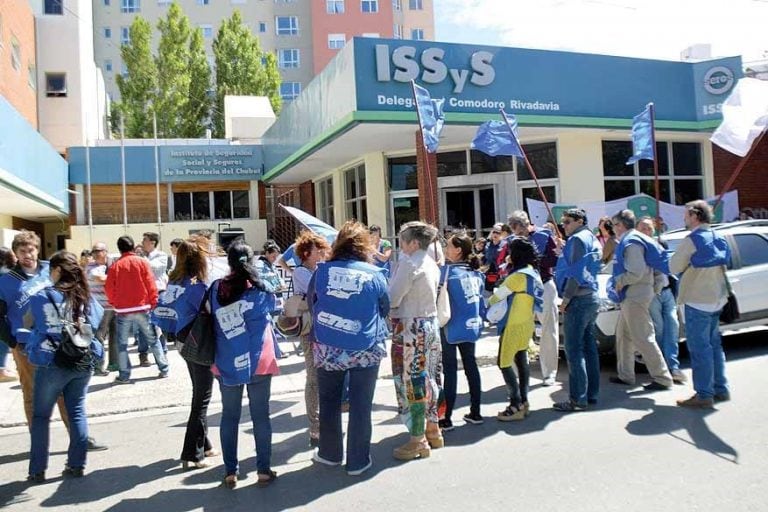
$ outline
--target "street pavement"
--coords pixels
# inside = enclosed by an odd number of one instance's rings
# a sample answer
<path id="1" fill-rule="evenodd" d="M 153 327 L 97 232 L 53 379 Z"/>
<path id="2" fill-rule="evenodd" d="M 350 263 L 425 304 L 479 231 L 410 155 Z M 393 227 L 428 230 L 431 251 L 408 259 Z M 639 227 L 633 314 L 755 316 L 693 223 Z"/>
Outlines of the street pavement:
<path id="1" fill-rule="evenodd" d="M 48 482 L 32 487 L 25 482 L 30 438 L 24 426 L 0 427 L 0 507 L 11 512 L 70 507 L 85 511 L 300 510 L 323 511 L 354 510 L 566 510 L 570 511 L 695 510 L 765 511 L 768 493 L 764 475 L 768 469 L 767 410 L 762 404 L 768 349 L 766 332 L 728 338 L 728 371 L 735 399 L 710 411 L 685 410 L 674 406 L 675 399 L 691 395 L 690 386 L 677 386 L 671 391 L 650 393 L 607 383 L 612 361 L 604 360 L 600 404 L 588 412 L 564 414 L 551 410 L 552 401 L 567 398 L 567 371 L 562 360 L 557 386 L 541 387 L 537 364 L 532 365 L 531 416 L 522 422 L 500 423 L 492 417 L 504 407 L 505 395 L 502 377 L 494 366 L 482 368 L 484 425 L 465 425 L 460 418 L 469 409 L 465 379 L 459 374 L 460 395 L 454 415 L 455 430 L 446 434 L 446 448 L 433 451 L 429 459 L 404 463 L 392 459 L 391 450 L 408 439 L 397 416 L 392 381 L 385 376 L 390 362 L 385 360 L 375 396 L 372 469 L 360 477 L 350 477 L 341 469 L 312 464 L 304 411 L 302 360 L 295 355 L 282 360 L 283 375 L 272 380 L 273 466 L 280 476 L 270 488 L 257 488 L 251 424 L 244 407 L 239 446 L 242 480 L 234 492 L 220 487 L 223 467 L 219 456 L 208 470 L 182 471 L 178 459 L 188 412 L 189 389 L 178 354 L 170 352 L 175 377 L 165 380 L 154 379 L 155 369 L 136 369 L 137 382 L 130 386 L 109 386 L 106 378 L 95 378 L 89 401 L 91 433 L 111 449 L 90 454 L 85 479 L 62 480 L 59 474 L 66 460 L 66 432 L 60 421 L 52 425 Z M 221 407 L 217 397 L 210 409 L 210 437 L 217 446 Z M 7 396 L 21 392 L 3 384 L 0 394 L 4 422 L 13 423 Z M 484 362 L 492 362 L 494 342 L 490 337 L 477 346 Z"/>

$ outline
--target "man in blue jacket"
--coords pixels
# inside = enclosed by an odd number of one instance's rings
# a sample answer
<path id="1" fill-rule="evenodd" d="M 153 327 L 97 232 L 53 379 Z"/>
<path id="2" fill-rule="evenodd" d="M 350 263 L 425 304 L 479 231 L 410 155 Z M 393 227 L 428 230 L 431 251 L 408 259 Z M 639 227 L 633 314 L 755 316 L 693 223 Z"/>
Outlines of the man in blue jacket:
<path id="1" fill-rule="evenodd" d="M 30 363 L 25 352 L 24 344 L 29 333 L 30 321 L 24 317 L 29 309 L 29 300 L 32 295 L 50 285 L 48 263 L 38 260 L 40 241 L 39 235 L 31 231 L 23 230 L 13 238 L 11 247 L 18 260 L 17 265 L 9 272 L 0 277 L 0 337 L 8 342 L 13 349 L 13 355 L 17 368 L 22 392 L 27 424 L 32 425 L 35 367 Z M 62 420 L 69 429 L 69 425 L 63 398 L 59 397 L 58 404 Z M 105 446 L 99 445 L 89 436 L 88 443 L 88 451 L 106 450 Z"/>

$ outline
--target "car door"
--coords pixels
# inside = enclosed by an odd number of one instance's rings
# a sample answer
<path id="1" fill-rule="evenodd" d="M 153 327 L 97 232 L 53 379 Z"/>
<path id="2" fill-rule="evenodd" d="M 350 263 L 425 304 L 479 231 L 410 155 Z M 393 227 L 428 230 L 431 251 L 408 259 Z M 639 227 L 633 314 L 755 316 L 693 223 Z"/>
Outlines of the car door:
<path id="1" fill-rule="evenodd" d="M 734 253 L 734 269 L 727 271 L 735 295 L 737 299 L 742 321 L 760 318 L 768 316 L 768 294 L 766 290 L 768 286 L 768 235 L 757 232 L 749 233 L 734 233 L 729 237 Z"/>

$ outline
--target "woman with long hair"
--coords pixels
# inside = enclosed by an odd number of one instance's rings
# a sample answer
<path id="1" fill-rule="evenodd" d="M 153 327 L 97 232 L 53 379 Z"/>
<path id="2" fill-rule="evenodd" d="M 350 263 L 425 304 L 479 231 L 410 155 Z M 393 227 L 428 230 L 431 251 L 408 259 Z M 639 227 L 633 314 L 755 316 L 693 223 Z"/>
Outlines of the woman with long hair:
<path id="1" fill-rule="evenodd" d="M 400 414 L 409 431 L 410 439 L 406 444 L 395 449 L 393 455 L 396 459 L 405 460 L 430 457 L 431 448 L 440 448 L 445 444 L 438 425 L 438 401 L 440 394 L 440 376 L 441 354 L 436 303 L 440 272 L 436 262 L 427 252 L 437 238 L 437 229 L 426 223 L 416 221 L 402 224 L 399 235 L 401 255 L 391 280 L 389 288 L 393 334 L 391 351 L 393 375 Z"/>
<path id="2" fill-rule="evenodd" d="M 166 290 L 160 293 L 157 306 L 151 314 L 153 322 L 178 343 L 182 343 L 200 309 L 201 304 L 206 294 L 207 268 L 206 257 L 197 244 L 190 241 L 181 241 L 177 245 L 175 266 L 169 275 L 169 282 Z M 186 361 L 192 385 L 192 399 L 189 418 L 187 424 L 181 458 L 184 469 L 193 468 L 204 468 L 210 465 L 204 459 L 218 454 L 207 436 L 207 410 L 211 399 L 213 376 L 209 367 Z"/>
<path id="3" fill-rule="evenodd" d="M 542 308 L 543 286 L 537 270 L 538 258 L 535 247 L 527 239 L 515 238 L 509 243 L 508 262 L 510 273 L 489 299 L 489 305 L 506 300 L 508 305 L 506 315 L 498 324 L 498 329 L 501 333 L 497 362 L 506 384 L 509 397 L 509 407 L 497 414 L 497 419 L 501 421 L 514 421 L 523 420 L 529 413 L 528 392 L 530 375 L 527 349 L 535 328 L 534 321 L 534 312 Z"/>
<path id="4" fill-rule="evenodd" d="M 307 230 L 302 232 L 296 240 L 294 252 L 301 262 L 293 271 L 293 294 L 306 297 L 311 279 L 319 264 L 326 260 L 330 246 L 325 238 L 313 232 Z M 320 433 L 319 418 L 319 395 L 317 379 L 317 373 L 314 361 L 312 346 L 314 339 L 311 331 L 307 335 L 301 336 L 301 346 L 305 360 L 306 379 L 305 388 L 305 401 L 307 414 L 309 422 L 309 444 L 314 447 L 318 446 Z"/>
<path id="5" fill-rule="evenodd" d="M 210 292 L 210 307 L 214 321 L 214 331 L 216 344 L 215 363 L 211 369 L 219 382 L 223 408 L 220 429 L 221 444 L 226 472 L 224 482 L 225 487 L 232 489 L 237 486 L 239 464 L 237 455 L 238 433 L 241 414 L 243 389 L 247 389 L 249 405 L 257 456 L 257 486 L 267 486 L 278 477 L 271 467 L 271 441 L 272 433 L 269 406 L 271 382 L 272 376 L 279 373 L 276 356 L 277 344 L 273 333 L 270 314 L 274 309 L 274 295 L 266 291 L 265 287 L 252 263 L 254 256 L 253 250 L 243 242 L 232 243 L 227 252 L 227 258 L 231 271 L 226 277 L 213 283 Z"/>
<path id="6" fill-rule="evenodd" d="M 30 362 L 37 367 L 34 375 L 33 414 L 31 429 L 31 444 L 28 480 L 37 483 L 44 482 L 49 458 L 49 435 L 51 414 L 59 396 L 63 395 L 69 422 L 70 441 L 63 475 L 69 477 L 82 477 L 84 472 L 88 440 L 88 429 L 85 405 L 88 386 L 95 363 L 103 354 L 101 344 L 94 339 L 93 332 L 101 320 L 103 309 L 90 295 L 87 280 L 76 255 L 65 251 L 59 251 L 50 258 L 50 277 L 52 285 L 31 296 L 29 313 L 33 321 L 26 347 Z M 88 345 L 79 349 L 71 340 L 73 334 Z"/>
<path id="7" fill-rule="evenodd" d="M 361 474 L 371 467 L 370 444 L 372 431 L 371 410 L 380 361 L 386 355 L 385 338 L 389 335 L 385 320 L 390 309 L 385 270 L 368 262 L 378 247 L 373 244 L 367 228 L 358 222 L 348 221 L 340 230 L 334 243 L 330 260 L 316 270 L 309 287 L 307 298 L 312 312 L 316 339 L 313 345 L 314 362 L 317 369 L 319 392 L 320 445 L 313 458 L 317 462 L 333 466 L 340 465 L 343 457 L 342 400 L 345 376 L 349 374 L 349 422 L 347 436 L 347 473 L 354 476 Z"/>
<path id="8" fill-rule="evenodd" d="M 614 231 L 613 224 L 610 216 L 605 216 L 600 218 L 598 226 L 598 233 L 596 237 L 603 247 L 602 260 L 601 260 L 604 265 L 612 262 L 615 250 L 618 244 L 618 240 Z"/>
<path id="9" fill-rule="evenodd" d="M 457 390 L 457 373 L 458 369 L 456 351 L 460 352 L 465 375 L 468 382 L 470 394 L 470 412 L 463 417 L 466 422 L 477 425 L 484 423 L 480 412 L 481 396 L 481 379 L 475 356 L 475 343 L 480 337 L 484 324 L 485 306 L 483 295 L 485 279 L 483 274 L 478 271 L 480 265 L 477 255 L 473 253 L 473 241 L 467 234 L 459 233 L 448 238 L 445 250 L 447 265 L 441 268 L 440 282 L 447 287 L 451 312 L 451 319 L 440 331 L 441 336 L 442 358 L 444 380 L 443 385 L 445 409 L 439 424 L 443 432 L 454 429 L 451 418 L 455 403 Z"/>

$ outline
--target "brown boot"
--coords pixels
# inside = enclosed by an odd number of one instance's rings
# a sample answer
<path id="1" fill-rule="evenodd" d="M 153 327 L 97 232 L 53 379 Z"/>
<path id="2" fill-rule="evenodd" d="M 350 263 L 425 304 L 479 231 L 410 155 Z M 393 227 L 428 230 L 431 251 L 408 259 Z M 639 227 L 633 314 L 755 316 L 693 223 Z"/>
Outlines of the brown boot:
<path id="1" fill-rule="evenodd" d="M 420 441 L 412 440 L 405 444 L 393 450 L 393 455 L 395 459 L 407 461 L 419 458 L 428 458 L 431 453 L 430 447 L 425 438 L 425 440 Z"/>
<path id="2" fill-rule="evenodd" d="M 151 363 L 149 362 L 148 355 L 147 353 L 139 353 L 139 359 L 141 368 L 142 367 L 150 367 Z"/>
<path id="3" fill-rule="evenodd" d="M 713 398 L 701 398 L 697 395 L 693 395 L 693 396 L 687 399 L 681 400 L 677 400 L 677 405 L 683 407 L 695 408 L 706 409 L 712 409 L 714 406 L 714 402 Z"/>
<path id="4" fill-rule="evenodd" d="M 426 439 L 429 445 L 432 449 L 436 449 L 444 447 L 444 440 L 438 423 L 428 423 L 426 433 Z"/>

